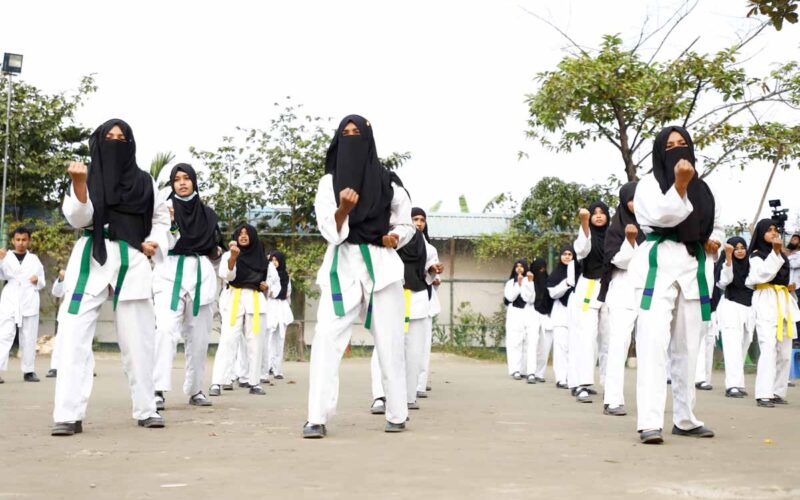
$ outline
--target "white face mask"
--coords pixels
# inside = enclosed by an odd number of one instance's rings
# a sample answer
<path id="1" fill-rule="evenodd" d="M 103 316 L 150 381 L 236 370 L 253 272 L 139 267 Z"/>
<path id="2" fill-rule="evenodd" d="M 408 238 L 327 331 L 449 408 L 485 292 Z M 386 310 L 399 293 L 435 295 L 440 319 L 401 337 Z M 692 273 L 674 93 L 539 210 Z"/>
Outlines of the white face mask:
<path id="1" fill-rule="evenodd" d="M 197 192 L 195 190 L 192 194 L 186 197 L 179 196 L 177 193 L 173 193 L 174 198 L 186 202 L 191 200 L 195 197 L 197 196 Z"/>

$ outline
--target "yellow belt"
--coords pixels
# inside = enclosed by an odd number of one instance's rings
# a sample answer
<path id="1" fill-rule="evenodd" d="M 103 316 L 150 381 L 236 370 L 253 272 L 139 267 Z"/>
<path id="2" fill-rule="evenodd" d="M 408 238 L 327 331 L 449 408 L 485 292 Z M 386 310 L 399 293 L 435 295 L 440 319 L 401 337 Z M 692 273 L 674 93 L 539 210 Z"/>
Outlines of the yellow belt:
<path id="1" fill-rule="evenodd" d="M 582 309 L 583 312 L 588 311 L 590 306 L 591 301 L 595 284 L 597 280 L 593 279 L 588 279 L 587 289 L 586 291 L 586 295 L 583 300 Z"/>
<path id="2" fill-rule="evenodd" d="M 786 286 L 773 284 L 760 284 L 756 286 L 756 290 L 760 290 L 773 289 L 776 294 L 776 302 L 778 313 L 778 318 L 776 335 L 778 340 L 781 341 L 784 339 L 784 332 L 786 332 L 788 338 L 792 338 L 794 334 L 794 323 L 792 318 L 790 309 L 787 310 L 786 325 L 784 327 L 784 316 L 780 302 L 780 293 L 782 290 L 786 303 L 789 299 L 789 291 Z"/>
<path id="3" fill-rule="evenodd" d="M 253 294 L 254 307 L 253 332 L 254 336 L 258 335 L 260 331 L 260 304 L 258 294 L 261 293 L 257 290 L 252 290 Z M 242 289 L 230 286 L 234 290 L 233 295 L 233 302 L 231 312 L 230 325 L 234 326 L 237 319 Z"/>
<path id="4" fill-rule="evenodd" d="M 404 325 L 404 333 L 407 333 L 409 330 L 410 319 L 411 305 L 411 298 L 412 292 L 408 289 L 404 289 L 405 308 Z"/>

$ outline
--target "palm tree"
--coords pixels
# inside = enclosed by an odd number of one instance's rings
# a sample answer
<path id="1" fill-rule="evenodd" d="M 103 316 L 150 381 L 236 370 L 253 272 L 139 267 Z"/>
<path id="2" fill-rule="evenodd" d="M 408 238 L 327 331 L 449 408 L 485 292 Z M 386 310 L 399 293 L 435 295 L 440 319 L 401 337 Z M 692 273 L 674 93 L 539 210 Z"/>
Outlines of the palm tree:
<path id="1" fill-rule="evenodd" d="M 161 188 L 166 187 L 167 182 L 158 182 L 159 177 L 165 166 L 166 166 L 175 159 L 175 155 L 170 151 L 162 153 L 157 153 L 151 162 L 150 167 L 150 174 L 156 181 L 157 185 Z"/>

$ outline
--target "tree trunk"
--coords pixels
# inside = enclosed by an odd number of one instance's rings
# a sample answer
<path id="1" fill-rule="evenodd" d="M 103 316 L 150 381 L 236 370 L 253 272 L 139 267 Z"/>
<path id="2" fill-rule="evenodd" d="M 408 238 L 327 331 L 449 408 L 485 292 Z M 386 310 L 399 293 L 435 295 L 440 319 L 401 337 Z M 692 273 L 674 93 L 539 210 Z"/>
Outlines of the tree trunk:
<path id="1" fill-rule="evenodd" d="M 760 214 L 770 186 L 777 168 L 780 162 L 782 155 L 782 145 L 778 145 L 777 153 L 773 165 L 772 169 L 762 195 L 753 220 L 749 227 L 750 232 L 752 237 L 755 227 L 759 219 Z"/>

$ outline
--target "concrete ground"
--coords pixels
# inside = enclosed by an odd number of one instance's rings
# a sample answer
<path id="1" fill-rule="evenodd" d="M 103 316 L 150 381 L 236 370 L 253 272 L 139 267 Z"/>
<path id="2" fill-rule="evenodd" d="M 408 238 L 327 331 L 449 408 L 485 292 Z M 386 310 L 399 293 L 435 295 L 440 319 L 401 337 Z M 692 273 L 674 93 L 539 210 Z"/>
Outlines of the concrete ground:
<path id="1" fill-rule="evenodd" d="M 667 435 L 663 446 L 640 445 L 635 430 L 634 370 L 627 371 L 626 397 L 631 411 L 626 417 L 604 417 L 599 397 L 594 404 L 579 404 L 552 383 L 530 385 L 507 378 L 504 365 L 445 355 L 434 355 L 431 397 L 420 401 L 423 409 L 412 412 L 407 433 L 384 434 L 382 417 L 370 415 L 369 359 L 350 359 L 343 361 L 339 414 L 329 425 L 328 439 L 304 440 L 299 437 L 305 419 L 308 365 L 286 363 L 287 379 L 267 388 L 268 396 L 251 396 L 242 388 L 213 399 L 214 408 L 190 408 L 181 392 L 167 394 L 167 429 L 139 429 L 131 418 L 128 391 L 118 355 L 98 353 L 96 382 L 82 434 L 63 439 L 49 436 L 55 380 L 43 378 L 49 358 L 36 360 L 42 383 L 22 383 L 18 361 L 13 359 L 0 393 L 0 498 L 291 498 L 577 498 L 674 498 L 761 499 L 800 498 L 800 387 L 789 391 L 790 405 L 771 409 L 757 408 L 752 399 L 737 400 L 724 397 L 721 372 L 714 373 L 715 390 L 698 394 L 697 414 L 718 434 L 714 439 L 701 440 Z M 752 392 L 753 376 L 748 376 L 748 387 Z M 173 379 L 181 380 L 179 365 Z"/>

